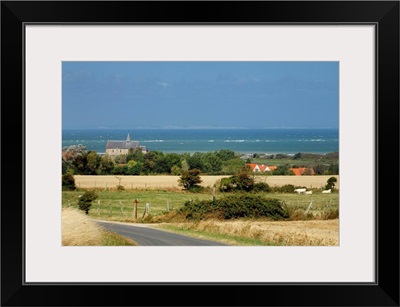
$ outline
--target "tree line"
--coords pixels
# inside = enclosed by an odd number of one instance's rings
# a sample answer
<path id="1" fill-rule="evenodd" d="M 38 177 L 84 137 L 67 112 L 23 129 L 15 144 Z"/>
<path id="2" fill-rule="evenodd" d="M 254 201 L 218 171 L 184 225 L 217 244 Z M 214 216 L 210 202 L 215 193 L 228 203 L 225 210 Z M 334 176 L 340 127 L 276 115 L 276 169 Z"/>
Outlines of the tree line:
<path id="1" fill-rule="evenodd" d="M 62 149 L 62 174 L 68 173 L 80 175 L 151 175 L 156 174 L 179 175 L 191 169 L 199 169 L 201 173 L 214 174 L 228 174 L 233 173 L 240 169 L 245 165 L 245 161 L 238 156 L 235 152 L 227 149 L 218 150 L 213 152 L 196 152 L 192 154 L 188 153 L 165 153 L 161 151 L 151 151 L 144 153 L 139 149 L 131 149 L 127 155 L 122 155 L 114 157 L 107 155 L 99 155 L 95 151 L 87 150 L 83 145 L 72 145 Z"/>
<path id="2" fill-rule="evenodd" d="M 223 149 L 210 152 L 180 153 L 165 153 L 161 151 L 151 151 L 144 153 L 139 149 L 131 149 L 127 155 L 123 155 L 112 157 L 106 154 L 101 156 L 96 152 L 92 150 L 87 150 L 85 146 L 81 145 L 73 145 L 62 148 L 62 174 L 68 173 L 74 175 L 155 175 L 159 174 L 180 176 L 190 170 L 197 169 L 201 174 L 218 175 L 232 175 L 237 173 L 242 170 L 249 161 L 241 158 L 240 155 L 229 149 Z M 321 174 L 338 175 L 338 164 L 327 165 L 319 164 L 312 166 L 315 174 Z M 291 166 L 286 164 L 278 166 L 270 175 L 293 175 L 289 169 Z"/>

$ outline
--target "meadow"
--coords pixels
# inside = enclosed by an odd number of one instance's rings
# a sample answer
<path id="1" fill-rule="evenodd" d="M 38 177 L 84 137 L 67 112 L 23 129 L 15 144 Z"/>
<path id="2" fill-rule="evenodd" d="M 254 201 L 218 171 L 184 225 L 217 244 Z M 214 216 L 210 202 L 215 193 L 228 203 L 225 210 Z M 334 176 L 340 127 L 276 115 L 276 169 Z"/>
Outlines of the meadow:
<path id="1" fill-rule="evenodd" d="M 192 200 L 212 200 L 212 189 L 205 189 L 205 191 L 197 193 L 186 192 L 179 189 L 137 189 L 116 191 L 117 189 L 107 190 L 100 188 L 91 188 L 91 190 L 96 190 L 98 197 L 92 204 L 89 214 L 94 218 L 114 221 L 127 222 L 141 222 L 148 215 L 155 216 L 178 209 L 186 202 Z M 317 190 L 311 195 L 306 195 L 294 193 L 264 193 L 266 192 L 253 193 L 263 196 L 277 198 L 283 201 L 290 209 L 303 211 L 313 215 L 315 219 L 327 209 L 338 209 L 339 205 L 339 193 L 323 194 Z M 76 207 L 80 195 L 85 191 L 79 189 L 75 191 L 62 191 L 62 203 L 63 207 Z M 226 194 L 215 190 L 215 198 L 222 197 Z M 137 200 L 137 214 L 135 211 L 135 200 Z M 147 203 L 149 212 L 145 212 Z"/>
<path id="2" fill-rule="evenodd" d="M 127 176 L 119 180 L 113 176 L 106 176 L 108 180 L 107 188 L 93 185 L 73 191 L 62 191 L 62 208 L 77 208 L 78 197 L 88 190 L 95 190 L 98 197 L 92 204 L 88 218 L 126 223 L 144 223 L 152 227 L 156 227 L 201 238 L 208 238 L 235 245 L 271 245 L 300 246 L 335 246 L 339 244 L 339 193 L 336 191 L 330 194 L 322 194 L 320 186 L 325 184 L 328 176 L 260 176 L 257 180 L 265 180 L 273 187 L 273 178 L 276 185 L 291 184 L 306 186 L 314 192 L 310 195 L 291 193 L 259 192 L 254 194 L 282 200 L 285 207 L 291 212 L 290 219 L 286 221 L 274 221 L 263 219 L 243 219 L 224 221 L 214 219 L 193 222 L 173 219 L 175 212 L 189 200 L 211 200 L 213 193 L 212 187 L 218 178 L 211 176 L 202 182 L 205 188 L 202 192 L 194 193 L 182 190 L 178 185 L 173 183 L 176 178 L 169 178 L 169 182 L 163 177 L 176 177 L 174 176 Z M 77 176 L 76 182 L 84 182 L 83 177 L 88 182 L 94 178 L 100 182 L 98 176 Z M 214 198 L 223 198 L 226 194 L 215 189 Z M 115 183 L 127 183 L 123 190 L 117 190 Z M 129 186 L 129 177 L 136 179 L 136 185 Z M 158 182 L 153 186 L 149 185 L 143 186 L 143 180 L 147 182 Z M 166 186 L 159 186 L 160 182 L 168 182 Z M 137 211 L 134 207 L 137 199 Z"/>

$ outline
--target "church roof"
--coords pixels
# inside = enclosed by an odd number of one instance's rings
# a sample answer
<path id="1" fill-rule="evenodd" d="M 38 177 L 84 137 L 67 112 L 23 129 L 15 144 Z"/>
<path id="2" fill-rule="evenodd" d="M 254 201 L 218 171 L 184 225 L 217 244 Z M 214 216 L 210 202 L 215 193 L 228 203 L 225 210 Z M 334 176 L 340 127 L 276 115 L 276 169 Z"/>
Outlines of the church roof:
<path id="1" fill-rule="evenodd" d="M 131 142 L 123 141 L 118 141 L 110 140 L 107 142 L 106 149 L 134 149 L 139 147 L 139 142 L 137 141 L 129 141 Z"/>
<path id="2" fill-rule="evenodd" d="M 137 141 L 131 141 L 130 135 L 129 132 L 125 141 L 115 140 L 108 140 L 107 142 L 106 149 L 134 149 L 139 147 L 139 142 Z"/>

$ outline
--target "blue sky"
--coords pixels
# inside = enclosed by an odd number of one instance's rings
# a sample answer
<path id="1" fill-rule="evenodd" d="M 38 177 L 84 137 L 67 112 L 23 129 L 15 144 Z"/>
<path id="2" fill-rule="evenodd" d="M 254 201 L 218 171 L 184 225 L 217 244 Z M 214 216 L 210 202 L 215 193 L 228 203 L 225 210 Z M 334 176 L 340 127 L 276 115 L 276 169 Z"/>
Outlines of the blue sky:
<path id="1" fill-rule="evenodd" d="M 201 128 L 207 127 L 224 128 L 274 128 L 279 127 L 338 128 L 339 122 L 339 62 L 334 62 L 142 62 L 62 62 L 62 125 L 64 129 L 77 128 Z"/>

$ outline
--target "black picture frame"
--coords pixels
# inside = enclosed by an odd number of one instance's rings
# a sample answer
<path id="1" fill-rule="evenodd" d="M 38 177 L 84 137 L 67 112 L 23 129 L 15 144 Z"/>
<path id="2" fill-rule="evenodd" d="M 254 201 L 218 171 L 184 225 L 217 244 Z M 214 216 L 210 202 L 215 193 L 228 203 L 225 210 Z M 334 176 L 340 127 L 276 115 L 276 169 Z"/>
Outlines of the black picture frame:
<path id="1" fill-rule="evenodd" d="M 1 306 L 262 306 L 399 306 L 399 89 L 399 1 L 184 1 L 1 1 L 1 10 L 1 187 Z M 376 170 L 376 272 L 376 283 L 340 283 L 301 284 L 291 283 L 160 283 L 126 284 L 122 283 L 78 284 L 24 284 L 24 221 L 23 210 L 25 201 L 24 152 L 25 137 L 24 122 L 24 23 L 62 24 L 77 23 L 101 24 L 107 23 L 223 24 L 370 24 L 376 26 Z"/>

